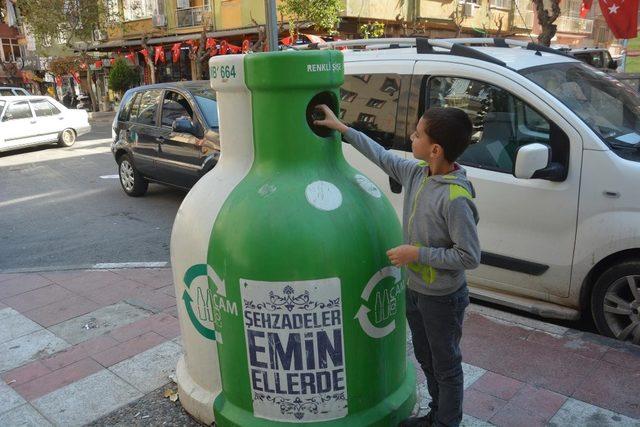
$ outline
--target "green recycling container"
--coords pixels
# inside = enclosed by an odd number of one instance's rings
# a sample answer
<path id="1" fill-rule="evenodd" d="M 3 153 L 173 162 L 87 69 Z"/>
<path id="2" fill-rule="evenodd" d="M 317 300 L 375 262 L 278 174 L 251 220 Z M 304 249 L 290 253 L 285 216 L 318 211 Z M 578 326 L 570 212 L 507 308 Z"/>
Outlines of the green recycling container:
<path id="1" fill-rule="evenodd" d="M 212 225 L 207 256 L 222 390 L 214 402 L 215 419 L 218 426 L 274 426 L 306 423 L 310 425 L 393 426 L 410 415 L 415 403 L 415 373 L 406 355 L 405 282 L 400 270 L 390 265 L 385 251 L 402 243 L 401 228 L 391 204 L 373 182 L 344 161 L 339 133 L 313 126 L 314 105 L 326 104 L 339 113 L 339 89 L 344 77 L 342 52 L 317 50 L 264 53 L 211 58 L 209 66 L 212 86 L 219 93 L 222 157 L 225 167 L 251 159 L 245 171 L 234 170 L 233 187 L 220 190 L 226 196 Z M 237 147 L 226 150 L 224 120 L 251 127 L 251 141 L 245 141 L 243 154 Z"/>

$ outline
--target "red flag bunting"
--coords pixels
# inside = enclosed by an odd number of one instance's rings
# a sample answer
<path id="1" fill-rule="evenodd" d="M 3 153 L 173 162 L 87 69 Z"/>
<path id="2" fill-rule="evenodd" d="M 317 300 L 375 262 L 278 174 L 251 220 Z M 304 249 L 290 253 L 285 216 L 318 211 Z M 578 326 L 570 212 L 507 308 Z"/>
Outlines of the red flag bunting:
<path id="1" fill-rule="evenodd" d="M 228 53 L 229 47 L 228 43 L 226 40 L 222 40 L 220 43 L 219 54 L 224 55 L 225 55 Z"/>
<path id="2" fill-rule="evenodd" d="M 187 40 L 185 43 L 190 46 L 192 53 L 196 53 L 198 51 L 199 45 L 197 40 Z"/>
<path id="3" fill-rule="evenodd" d="M 218 50 L 216 40 L 213 38 L 207 38 L 205 46 L 205 49 L 210 52 L 208 53 L 212 56 L 214 56 L 218 54 Z"/>
<path id="4" fill-rule="evenodd" d="M 599 0 L 600 7 L 607 24 L 612 31 L 616 38 L 623 39 L 631 39 L 637 37 L 637 26 L 638 0 Z"/>
<path id="5" fill-rule="evenodd" d="M 144 57 L 146 61 L 149 55 L 149 53 L 148 49 L 145 48 L 139 51 L 139 53 L 141 53 Z"/>
<path id="6" fill-rule="evenodd" d="M 55 78 L 55 82 L 57 86 L 62 86 L 62 78 L 60 76 L 56 76 Z"/>
<path id="7" fill-rule="evenodd" d="M 78 72 L 76 71 L 72 71 L 71 73 L 74 79 L 77 84 L 80 84 L 80 76 Z"/>
<path id="8" fill-rule="evenodd" d="M 171 50 L 172 54 L 172 59 L 173 63 L 178 63 L 180 59 L 180 55 L 181 43 L 179 42 L 172 44 Z"/>
<path id="9" fill-rule="evenodd" d="M 229 52 L 227 53 L 238 53 L 242 52 L 242 47 L 228 43 L 227 45 Z"/>
<path id="10" fill-rule="evenodd" d="M 165 54 L 163 46 L 156 46 L 154 47 L 155 53 L 154 62 L 156 65 L 159 61 L 163 63 L 165 62 Z"/>
<path id="11" fill-rule="evenodd" d="M 584 19 L 586 17 L 592 6 L 593 0 L 583 0 L 582 3 L 580 13 L 580 17 Z"/>
<path id="12" fill-rule="evenodd" d="M 135 53 L 131 51 L 131 52 L 125 55 L 126 60 L 127 58 L 133 65 L 135 62 Z"/>
<path id="13" fill-rule="evenodd" d="M 242 43 L 242 53 L 248 53 L 250 49 L 250 41 L 247 39 L 245 39 Z"/>
<path id="14" fill-rule="evenodd" d="M 103 64 L 102 60 L 98 60 L 94 62 L 94 66 L 96 69 L 101 68 Z"/>

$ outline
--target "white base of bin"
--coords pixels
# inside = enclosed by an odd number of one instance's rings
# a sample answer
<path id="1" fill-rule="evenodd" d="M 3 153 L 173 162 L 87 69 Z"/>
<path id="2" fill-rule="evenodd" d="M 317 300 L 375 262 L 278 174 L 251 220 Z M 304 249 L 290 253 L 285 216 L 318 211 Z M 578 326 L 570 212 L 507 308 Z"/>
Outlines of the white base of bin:
<path id="1" fill-rule="evenodd" d="M 188 413 L 199 421 L 207 425 L 211 425 L 214 420 L 213 406 L 214 400 L 221 390 L 217 390 L 213 392 L 204 389 L 193 380 L 187 369 L 184 353 L 178 361 L 176 369 L 176 376 L 178 387 L 179 399 L 183 407 Z"/>

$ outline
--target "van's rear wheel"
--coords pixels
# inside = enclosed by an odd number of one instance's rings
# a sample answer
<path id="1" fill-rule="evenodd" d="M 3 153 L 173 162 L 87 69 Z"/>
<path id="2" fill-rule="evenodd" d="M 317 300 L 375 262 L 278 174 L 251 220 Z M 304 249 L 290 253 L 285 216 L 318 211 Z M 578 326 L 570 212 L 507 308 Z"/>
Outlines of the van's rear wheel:
<path id="1" fill-rule="evenodd" d="M 596 326 L 600 333 L 622 340 L 640 344 L 640 261 L 627 261 L 611 267 L 601 274 L 595 283 L 591 298 L 592 313 Z"/>

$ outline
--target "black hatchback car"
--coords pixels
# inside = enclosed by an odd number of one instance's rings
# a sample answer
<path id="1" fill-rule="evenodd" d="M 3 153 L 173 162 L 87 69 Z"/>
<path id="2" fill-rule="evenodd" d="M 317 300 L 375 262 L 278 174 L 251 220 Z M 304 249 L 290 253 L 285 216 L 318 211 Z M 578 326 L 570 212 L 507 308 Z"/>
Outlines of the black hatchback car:
<path id="1" fill-rule="evenodd" d="M 113 140 L 111 148 L 118 166 L 119 176 L 122 187 L 127 195 L 137 197 L 145 194 L 150 181 L 186 189 L 191 188 L 199 178 L 214 167 L 220 156 L 218 115 L 215 92 L 210 88 L 208 81 L 191 81 L 141 86 L 130 90 L 125 93 L 113 123 Z"/>

